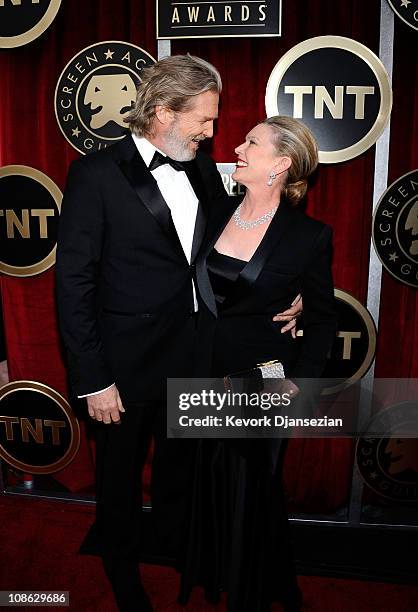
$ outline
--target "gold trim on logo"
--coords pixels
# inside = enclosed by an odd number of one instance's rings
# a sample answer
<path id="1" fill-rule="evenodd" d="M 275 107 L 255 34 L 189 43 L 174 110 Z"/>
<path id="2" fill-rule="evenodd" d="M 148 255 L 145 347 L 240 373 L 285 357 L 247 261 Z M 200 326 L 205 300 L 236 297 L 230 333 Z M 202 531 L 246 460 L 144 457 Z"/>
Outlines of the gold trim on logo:
<path id="1" fill-rule="evenodd" d="M 59 212 L 61 211 L 62 193 L 56 184 L 47 175 L 36 169 L 28 166 L 20 165 L 11 165 L 0 168 L 0 179 L 9 176 L 17 175 L 33 179 L 42 185 L 50 194 L 55 202 Z M 25 277 L 34 276 L 44 272 L 54 265 L 56 260 L 56 244 L 49 254 L 43 259 L 35 264 L 28 266 L 12 266 L 0 261 L 0 272 L 10 276 Z"/>
<path id="2" fill-rule="evenodd" d="M 413 435 L 405 437 L 404 432 L 413 430 L 416 425 L 416 421 L 411 420 L 411 416 L 403 414 L 402 420 L 397 422 L 395 429 L 384 434 L 372 435 L 373 428 L 379 429 L 379 420 L 381 427 L 385 420 L 389 423 L 395 420 L 393 416 L 387 417 L 388 413 L 401 412 L 404 407 L 410 406 L 413 402 L 409 401 L 401 401 L 395 404 L 386 405 L 375 413 L 369 421 L 368 427 L 357 440 L 355 448 L 355 462 L 361 478 L 370 489 L 383 498 L 402 503 L 417 503 L 418 499 L 417 479 L 403 479 L 390 474 L 386 466 L 382 465 L 380 447 L 389 440 L 403 439 L 416 444 L 417 440 Z M 407 497 L 406 492 L 414 493 L 415 497 Z M 381 487 L 382 482 L 393 486 Z"/>
<path id="3" fill-rule="evenodd" d="M 404 18 L 400 12 L 398 12 L 397 7 L 396 9 L 392 1 L 393 0 L 388 0 L 388 2 L 394 13 L 405 23 L 410 27 L 413 29 L 418 30 L 418 25 L 416 26 L 415 26 L 410 22 Z"/>
<path id="4" fill-rule="evenodd" d="M 0 48 L 12 48 L 21 46 L 29 43 L 37 38 L 51 25 L 57 14 L 61 4 L 61 0 L 51 0 L 48 9 L 38 23 L 30 29 L 23 33 L 15 36 L 8 37 L 0 36 Z"/>
<path id="5" fill-rule="evenodd" d="M 63 457 L 54 463 L 47 466 L 40 466 L 27 464 L 13 457 L 0 445 L 0 457 L 5 461 L 17 469 L 33 474 L 49 474 L 60 470 L 66 467 L 73 460 L 77 453 L 80 445 L 80 429 L 78 421 L 75 416 L 70 405 L 62 395 L 47 385 L 35 381 L 19 380 L 7 384 L 0 388 L 0 402 L 4 398 L 16 391 L 23 390 L 34 391 L 46 396 L 54 401 L 64 413 L 69 423 L 71 432 L 71 441 L 69 446 Z"/>
<path id="6" fill-rule="evenodd" d="M 379 112 L 375 122 L 371 129 L 361 140 L 347 148 L 335 151 L 319 151 L 319 162 L 324 163 L 336 163 L 346 161 L 356 157 L 367 150 L 376 142 L 388 123 L 392 106 L 392 92 L 388 76 L 384 66 L 381 61 L 369 48 L 355 40 L 346 37 L 329 35 L 315 37 L 304 41 L 291 48 L 277 63 L 273 69 L 267 83 L 265 99 L 266 112 L 268 117 L 281 114 L 277 104 L 277 96 L 279 87 L 284 75 L 290 66 L 299 58 L 309 52 L 325 48 L 335 48 L 348 51 L 365 61 L 374 74 L 379 84 L 381 100 Z"/>
<path id="7" fill-rule="evenodd" d="M 76 146 L 67 136 L 62 126 L 58 116 L 57 109 L 58 88 L 61 80 L 64 74 L 75 58 L 88 50 L 98 46 L 99 45 L 110 45 L 115 44 L 126 45 L 134 48 L 146 55 L 155 63 L 157 62 L 153 56 L 142 48 L 134 44 L 119 40 L 103 40 L 86 47 L 77 52 L 67 63 L 59 75 L 55 89 L 54 98 L 54 110 L 57 123 L 62 134 L 69 144 L 80 153 L 84 155 L 87 153 Z M 122 64 L 111 64 L 116 65 L 132 71 L 132 69 L 127 67 Z M 95 135 L 95 138 L 99 139 L 102 137 Z M 141 80 L 139 75 L 135 73 L 139 80 Z M 101 66 L 105 66 L 109 64 L 104 64 Z"/>
<path id="8" fill-rule="evenodd" d="M 385 197 L 392 188 L 398 183 L 410 175 L 417 173 L 418 169 L 413 169 L 415 170 L 410 171 L 399 177 L 388 186 L 379 199 L 377 203 L 373 214 L 372 221 L 372 236 L 373 246 L 376 254 L 378 258 L 382 265 L 389 274 L 398 281 L 402 283 L 415 289 L 417 288 L 417 284 L 408 282 L 405 278 L 395 275 L 393 271 L 388 266 L 384 259 L 382 258 L 376 245 L 374 232 L 375 220 L 377 215 L 379 211 L 380 206 Z M 398 242 L 399 249 L 406 255 L 401 245 Z M 399 214 L 397 218 L 396 224 L 398 224 Z M 411 259 L 408 255 L 407 257 Z"/>
<path id="9" fill-rule="evenodd" d="M 377 340 L 377 333 L 374 321 L 368 310 L 355 298 L 349 293 L 340 289 L 334 289 L 335 298 L 350 305 L 357 313 L 363 321 L 366 327 L 369 341 L 366 355 L 359 369 L 350 377 L 343 382 L 332 387 L 327 387 L 322 391 L 322 395 L 330 395 L 342 390 L 358 381 L 366 374 L 370 367 L 375 356 Z"/>

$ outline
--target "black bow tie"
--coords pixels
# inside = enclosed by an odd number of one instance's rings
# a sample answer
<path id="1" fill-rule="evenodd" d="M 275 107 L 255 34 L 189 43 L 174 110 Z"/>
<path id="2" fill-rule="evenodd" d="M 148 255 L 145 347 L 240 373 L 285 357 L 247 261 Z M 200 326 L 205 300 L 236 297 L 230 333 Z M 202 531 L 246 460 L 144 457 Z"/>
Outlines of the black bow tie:
<path id="1" fill-rule="evenodd" d="M 153 157 L 149 166 L 149 170 L 152 171 L 159 167 L 163 165 L 168 164 L 177 171 L 185 171 L 185 166 L 182 162 L 174 160 L 171 158 L 162 154 L 158 151 L 155 151 Z"/>

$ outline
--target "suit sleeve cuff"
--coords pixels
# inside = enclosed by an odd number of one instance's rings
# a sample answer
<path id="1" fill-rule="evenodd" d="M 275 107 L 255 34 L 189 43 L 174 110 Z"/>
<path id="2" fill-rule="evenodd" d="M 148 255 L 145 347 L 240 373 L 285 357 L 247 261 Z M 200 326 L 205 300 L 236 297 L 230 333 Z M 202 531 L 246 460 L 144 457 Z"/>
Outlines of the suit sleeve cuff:
<path id="1" fill-rule="evenodd" d="M 82 395 L 81 395 L 76 396 L 80 399 L 96 395 L 111 388 L 116 383 L 112 383 L 112 384 L 105 388 L 98 391 Z"/>

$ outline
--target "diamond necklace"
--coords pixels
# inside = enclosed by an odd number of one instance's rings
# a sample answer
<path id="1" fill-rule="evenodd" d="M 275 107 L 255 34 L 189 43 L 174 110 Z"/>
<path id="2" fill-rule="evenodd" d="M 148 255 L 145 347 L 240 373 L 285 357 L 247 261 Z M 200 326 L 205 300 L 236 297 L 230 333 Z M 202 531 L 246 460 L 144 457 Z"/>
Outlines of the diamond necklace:
<path id="1" fill-rule="evenodd" d="M 235 223 L 240 229 L 244 230 L 248 230 L 253 228 L 264 223 L 273 218 L 278 208 L 278 206 L 273 207 L 273 208 L 263 215 L 252 221 L 246 221 L 242 219 L 240 214 L 243 203 L 242 201 L 235 211 L 232 216 Z"/>

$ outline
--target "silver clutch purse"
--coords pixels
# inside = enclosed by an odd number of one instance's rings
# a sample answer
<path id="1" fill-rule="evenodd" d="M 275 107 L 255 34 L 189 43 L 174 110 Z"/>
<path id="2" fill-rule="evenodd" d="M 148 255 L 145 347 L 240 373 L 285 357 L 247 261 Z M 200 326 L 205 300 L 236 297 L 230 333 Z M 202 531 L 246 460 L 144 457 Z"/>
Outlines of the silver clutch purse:
<path id="1" fill-rule="evenodd" d="M 278 359 L 258 364 L 255 367 L 248 370 L 238 372 L 227 375 L 223 378 L 226 391 L 260 391 L 264 388 L 263 379 L 284 379 L 285 377 L 284 369 L 282 364 Z"/>

